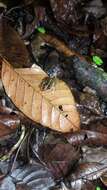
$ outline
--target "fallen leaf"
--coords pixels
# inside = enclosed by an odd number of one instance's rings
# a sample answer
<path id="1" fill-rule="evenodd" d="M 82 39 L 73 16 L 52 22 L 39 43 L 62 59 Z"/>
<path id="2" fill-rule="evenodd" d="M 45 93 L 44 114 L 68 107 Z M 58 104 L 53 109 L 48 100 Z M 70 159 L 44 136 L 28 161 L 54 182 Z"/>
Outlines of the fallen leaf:
<path id="1" fill-rule="evenodd" d="M 68 143 L 59 144 L 59 143 L 57 144 L 45 144 L 41 145 L 38 149 L 38 153 L 37 158 L 39 155 L 39 159 L 42 160 L 51 171 L 55 178 L 56 179 L 63 177 L 69 172 L 72 167 L 78 160 L 80 158 L 79 153 L 79 149 L 76 148 L 78 147 L 74 147 Z M 37 149 L 37 146 L 34 147 Z M 36 153 L 36 150 L 35 151 Z"/>
<path id="2" fill-rule="evenodd" d="M 106 164 L 107 160 L 107 149 L 102 147 L 96 147 L 94 148 L 86 146 L 83 146 L 82 149 L 83 153 L 82 154 L 82 163 L 85 162 L 93 162 L 93 159 L 95 163 L 96 162 Z"/>
<path id="3" fill-rule="evenodd" d="M 91 122 L 89 123 L 91 124 L 82 126 L 81 132 L 80 130 L 78 133 L 78 131 L 72 134 L 68 133 L 70 134 L 65 134 L 65 136 L 70 144 L 75 145 L 96 145 L 100 146 L 103 145 L 107 145 L 107 128 L 106 126 L 107 120 L 103 118 L 103 119 L 96 121 Z"/>
<path id="4" fill-rule="evenodd" d="M 7 114 L 1 115 L 0 113 L 0 123 L 8 126 L 9 127 L 13 128 L 19 124 L 20 122 L 20 120 L 17 115 L 11 115 Z"/>
<path id="5" fill-rule="evenodd" d="M 14 132 L 19 124 L 20 124 L 20 120 L 17 114 L 7 107 L 5 106 L 0 106 L 0 137 L 2 140 L 7 136 L 13 133 L 14 133 Z"/>
<path id="6" fill-rule="evenodd" d="M 79 164 L 77 168 L 74 173 L 69 176 L 67 180 L 69 182 L 70 188 L 71 186 L 74 190 L 77 189 L 79 190 L 86 189 L 82 187 L 89 182 L 90 180 L 90 182 L 97 179 L 106 171 L 107 171 L 107 163 L 105 164 L 103 164 L 94 162 L 90 163 L 92 162 L 88 163 L 85 163 Z"/>
<path id="7" fill-rule="evenodd" d="M 55 37 L 51 35 L 47 34 L 40 34 L 40 36 L 45 42 L 51 44 L 54 48 L 55 46 L 56 50 L 64 54 L 65 56 L 70 57 L 74 56 L 74 55 L 80 58 L 80 59 L 84 59 L 84 57 L 80 54 L 74 50 L 66 46 L 66 44 L 62 41 L 61 41 Z"/>
<path id="8" fill-rule="evenodd" d="M 8 136 L 6 135 L 12 134 L 15 130 L 16 128 L 13 129 L 8 127 L 0 122 L 0 140 L 4 138 L 2 137 Z"/>
<path id="9" fill-rule="evenodd" d="M 55 183 L 53 177 L 48 169 L 47 169 L 43 166 L 37 163 L 34 165 L 29 165 L 25 167 L 19 168 L 15 170 L 2 181 L 0 188 L 0 190 L 17 190 L 18 186 L 18 184 L 23 185 L 23 190 L 25 185 L 27 190 L 37 190 L 35 189 L 42 190 L 48 190 L 55 185 Z"/>
<path id="10" fill-rule="evenodd" d="M 87 92 L 84 92 L 80 93 L 79 91 L 79 97 L 80 101 L 78 105 L 77 105 L 80 115 L 81 120 L 81 124 L 85 124 L 86 125 L 92 123 L 97 120 L 99 119 L 100 120 L 104 117 L 103 110 L 102 112 L 101 104 L 97 96 L 94 94 Z M 87 89 L 86 90 L 88 91 L 89 89 L 88 87 L 83 90 Z"/>
<path id="11" fill-rule="evenodd" d="M 41 90 L 40 85 L 43 80 L 43 79 L 47 77 L 47 75 L 40 67 L 36 66 L 35 68 L 21 69 L 13 69 L 13 67 L 5 60 L 3 60 L 2 71 L 2 81 L 6 92 L 10 98 L 19 109 L 27 116 L 34 121 L 52 129 L 57 131 L 64 132 L 75 131 L 79 130 L 80 126 L 80 119 L 78 111 L 77 113 L 76 104 L 74 98 L 70 90 L 66 84 L 62 81 L 58 79 L 54 86 L 47 90 Z"/>
<path id="12" fill-rule="evenodd" d="M 0 56 L 8 60 L 10 63 L 16 67 L 29 66 L 29 55 L 23 41 L 15 30 L 11 27 L 6 19 L 2 18 L 0 18 Z"/>
<path id="13" fill-rule="evenodd" d="M 68 184 L 63 183 L 61 184 L 62 186 L 61 190 L 95 190 L 96 189 L 96 185 L 91 181 L 85 180 L 75 180 L 75 181 L 68 185 Z"/>
<path id="14" fill-rule="evenodd" d="M 80 132 L 76 132 L 72 134 L 66 136 L 69 143 L 73 145 L 88 145 L 86 144 L 91 145 L 101 145 L 99 146 L 103 145 L 107 145 L 107 134 L 104 134 L 100 132 L 88 130 L 81 130 Z"/>

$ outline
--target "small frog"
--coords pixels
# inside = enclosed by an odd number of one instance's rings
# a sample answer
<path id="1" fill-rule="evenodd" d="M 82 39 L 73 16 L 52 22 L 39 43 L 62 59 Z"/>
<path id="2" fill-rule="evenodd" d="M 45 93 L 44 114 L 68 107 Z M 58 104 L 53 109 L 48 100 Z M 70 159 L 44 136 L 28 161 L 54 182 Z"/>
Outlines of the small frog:
<path id="1" fill-rule="evenodd" d="M 54 87 L 55 87 L 57 78 L 55 77 L 45 77 L 42 81 L 40 85 L 40 89 L 43 91 L 48 90 Z"/>

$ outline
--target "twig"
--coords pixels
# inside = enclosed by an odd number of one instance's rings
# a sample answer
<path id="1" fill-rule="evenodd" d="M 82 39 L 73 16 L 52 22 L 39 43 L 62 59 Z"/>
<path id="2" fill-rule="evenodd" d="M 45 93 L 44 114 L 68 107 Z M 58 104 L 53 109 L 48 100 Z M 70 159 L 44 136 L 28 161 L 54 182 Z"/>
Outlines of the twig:
<path id="1" fill-rule="evenodd" d="M 27 133 L 22 140 L 19 146 L 14 159 L 13 162 L 11 169 L 11 173 L 14 168 L 17 157 L 20 150 L 24 142 L 27 138 L 29 134 L 30 133 Z"/>
<path id="2" fill-rule="evenodd" d="M 21 132 L 22 130 L 21 135 L 18 141 L 11 149 L 8 153 L 8 154 L 5 155 L 0 158 L 0 161 L 4 161 L 10 158 L 10 157 L 13 153 L 19 146 L 23 140 L 23 139 L 25 135 L 25 127 L 26 126 L 22 125 Z"/>

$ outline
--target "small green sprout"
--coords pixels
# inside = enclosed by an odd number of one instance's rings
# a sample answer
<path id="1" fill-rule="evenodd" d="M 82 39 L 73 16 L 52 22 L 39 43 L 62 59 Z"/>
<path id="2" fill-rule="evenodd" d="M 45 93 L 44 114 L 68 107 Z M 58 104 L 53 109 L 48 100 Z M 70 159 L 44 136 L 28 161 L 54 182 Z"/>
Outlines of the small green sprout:
<path id="1" fill-rule="evenodd" d="M 99 56 L 95 55 L 92 57 L 93 62 L 97 65 L 99 66 L 103 64 L 104 62 L 103 61 Z"/>
<path id="2" fill-rule="evenodd" d="M 43 27 L 37 27 L 38 32 L 42 33 L 43 34 L 47 33 L 46 32 L 45 28 Z"/>
<path id="3" fill-rule="evenodd" d="M 100 190 L 102 189 L 98 186 L 97 185 L 96 190 Z"/>

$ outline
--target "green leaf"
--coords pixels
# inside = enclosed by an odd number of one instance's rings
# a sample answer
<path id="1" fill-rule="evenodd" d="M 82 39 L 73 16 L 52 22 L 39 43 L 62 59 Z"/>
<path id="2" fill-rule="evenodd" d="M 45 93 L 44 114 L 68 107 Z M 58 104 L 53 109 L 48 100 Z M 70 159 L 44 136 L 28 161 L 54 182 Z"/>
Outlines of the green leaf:
<path id="1" fill-rule="evenodd" d="M 95 64 L 100 66 L 101 65 L 104 63 L 103 61 L 99 56 L 95 55 L 92 57 L 92 59 Z"/>
<path id="2" fill-rule="evenodd" d="M 43 27 L 39 27 L 37 28 L 38 32 L 39 32 L 43 34 L 47 33 L 46 32 L 45 28 Z"/>
<path id="3" fill-rule="evenodd" d="M 100 190 L 102 189 L 98 186 L 97 185 L 96 190 Z"/>

